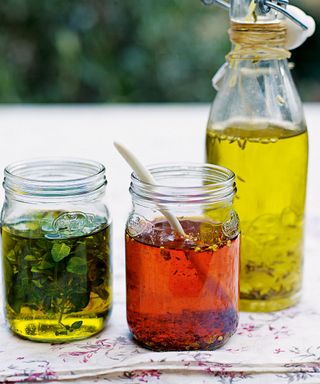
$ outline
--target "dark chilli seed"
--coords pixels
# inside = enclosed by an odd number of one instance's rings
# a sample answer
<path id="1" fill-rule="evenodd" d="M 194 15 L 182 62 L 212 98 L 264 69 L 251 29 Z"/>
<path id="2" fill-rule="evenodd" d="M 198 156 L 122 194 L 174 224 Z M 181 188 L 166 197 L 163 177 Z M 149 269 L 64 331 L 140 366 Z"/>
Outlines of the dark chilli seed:
<path id="1" fill-rule="evenodd" d="M 160 252 L 161 256 L 167 261 L 171 259 L 170 251 L 165 249 L 162 249 L 161 247 Z"/>

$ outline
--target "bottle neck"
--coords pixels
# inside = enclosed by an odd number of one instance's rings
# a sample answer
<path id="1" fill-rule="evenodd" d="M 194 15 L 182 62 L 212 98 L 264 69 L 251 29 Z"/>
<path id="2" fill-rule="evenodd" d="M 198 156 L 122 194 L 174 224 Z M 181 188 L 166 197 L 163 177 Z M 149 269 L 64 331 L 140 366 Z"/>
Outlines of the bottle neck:
<path id="1" fill-rule="evenodd" d="M 281 22 L 271 23 L 243 23 L 233 22 L 230 31 L 230 37 L 234 47 L 228 56 L 228 66 L 210 114 L 211 123 L 223 123 L 229 120 L 239 120 L 244 121 L 261 120 L 265 122 L 281 125 L 291 123 L 291 129 L 300 131 L 305 129 L 305 122 L 302 105 L 290 72 L 287 59 L 291 54 L 284 48 L 286 40 L 286 29 Z"/>
<path id="2" fill-rule="evenodd" d="M 232 22 L 229 31 L 230 39 L 233 45 L 231 51 L 227 56 L 230 66 L 236 66 L 238 60 L 249 60 L 256 63 L 263 60 L 282 60 L 290 58 L 291 54 L 285 47 L 287 35 L 287 31 L 285 25 L 280 22 L 265 23 L 245 22 Z"/>
<path id="3" fill-rule="evenodd" d="M 293 131 L 304 131 L 306 127 L 302 104 L 290 72 L 287 60 L 290 56 L 290 52 L 285 49 L 287 41 L 287 30 L 283 23 L 283 17 L 272 10 L 264 15 L 258 6 L 259 2 L 254 0 L 231 0 L 231 19 L 230 38 L 233 45 L 232 50 L 227 57 L 229 64 L 225 66 L 223 78 L 219 82 L 219 91 L 211 108 L 208 128 L 215 127 L 222 129 L 226 126 L 232 126 L 239 123 L 256 127 L 258 129 L 270 126 L 288 127 Z"/>

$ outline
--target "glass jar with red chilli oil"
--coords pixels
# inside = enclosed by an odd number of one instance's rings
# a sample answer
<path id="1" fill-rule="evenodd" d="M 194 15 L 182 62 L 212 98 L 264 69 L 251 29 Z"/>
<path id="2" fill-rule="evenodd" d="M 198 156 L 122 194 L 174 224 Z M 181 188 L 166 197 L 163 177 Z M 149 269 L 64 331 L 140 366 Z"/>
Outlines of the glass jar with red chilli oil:
<path id="1" fill-rule="evenodd" d="M 163 351 L 186 350 L 211 350 L 221 347 L 235 333 L 238 323 L 239 285 L 239 228 L 238 217 L 233 208 L 233 201 L 236 189 L 234 172 L 222 167 L 205 164 L 182 164 L 151 166 L 149 170 L 157 182 L 153 185 L 143 182 L 133 173 L 131 177 L 130 191 L 132 196 L 133 208 L 126 225 L 126 276 L 127 298 L 127 321 L 134 339 L 142 345 L 153 350 Z M 184 231 L 185 237 L 175 231 L 166 218 L 166 211 L 177 217 Z"/>

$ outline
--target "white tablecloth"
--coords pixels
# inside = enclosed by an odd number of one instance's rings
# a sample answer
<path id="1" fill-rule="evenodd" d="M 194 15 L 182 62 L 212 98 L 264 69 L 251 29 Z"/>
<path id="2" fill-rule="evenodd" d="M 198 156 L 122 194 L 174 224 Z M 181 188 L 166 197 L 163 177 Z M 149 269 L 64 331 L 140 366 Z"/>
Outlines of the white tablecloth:
<path id="1" fill-rule="evenodd" d="M 0 108 L 0 168 L 10 162 L 32 157 L 55 155 L 60 156 L 77 156 L 95 159 L 106 164 L 109 182 L 107 199 L 114 219 L 114 236 L 115 304 L 111 320 L 104 331 L 97 336 L 83 341 L 57 345 L 32 343 L 13 336 L 5 326 L 3 316 L 0 322 L 0 382 L 28 382 L 45 381 L 56 382 L 66 380 L 82 383 L 95 382 L 130 383 L 253 383 L 269 384 L 302 382 L 307 384 L 320 383 L 320 268 L 319 255 L 320 211 L 318 195 L 320 178 L 317 172 L 320 156 L 318 152 L 320 117 L 318 105 L 308 105 L 306 109 L 310 133 L 310 169 L 307 214 L 305 277 L 302 302 L 294 308 L 269 314 L 241 313 L 239 329 L 234 337 L 221 349 L 211 352 L 155 353 L 139 347 L 131 340 L 125 321 L 123 229 L 130 206 L 130 198 L 128 192 L 130 170 L 112 147 L 113 140 L 124 141 L 146 164 L 167 161 L 202 161 L 204 157 L 204 137 L 208 106 L 199 105 L 165 106 L 61 107 L 44 108 L 34 107 Z"/>

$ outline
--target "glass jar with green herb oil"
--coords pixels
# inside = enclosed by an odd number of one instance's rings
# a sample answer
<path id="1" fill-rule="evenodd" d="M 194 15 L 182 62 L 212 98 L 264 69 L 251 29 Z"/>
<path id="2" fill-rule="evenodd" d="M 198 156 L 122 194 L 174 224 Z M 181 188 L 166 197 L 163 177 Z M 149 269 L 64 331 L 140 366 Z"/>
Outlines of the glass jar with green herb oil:
<path id="1" fill-rule="evenodd" d="M 111 283 L 110 238 L 110 218 L 107 207 L 103 202 L 106 184 L 105 169 L 103 165 L 92 161 L 73 159 L 43 159 L 12 164 L 6 167 L 4 180 L 5 198 L 1 219 L 2 239 L 2 252 L 5 293 L 5 310 L 7 323 L 14 333 L 29 340 L 45 342 L 64 342 L 86 338 L 102 330 L 110 313 L 112 300 Z"/>
<path id="2" fill-rule="evenodd" d="M 250 311 L 270 311 L 279 310 L 296 304 L 300 298 L 302 279 L 304 220 L 308 156 L 308 135 L 302 105 L 291 76 L 287 60 L 291 54 L 286 48 L 287 30 L 281 14 L 269 8 L 257 7 L 261 2 L 250 0 L 233 0 L 230 2 L 231 24 L 229 32 L 233 47 L 228 56 L 228 63 L 216 97 L 211 109 L 207 130 L 206 142 L 208 162 L 220 165 L 233 170 L 236 174 L 238 191 L 235 202 L 235 207 L 240 217 L 241 225 L 241 248 L 240 309 Z"/>

